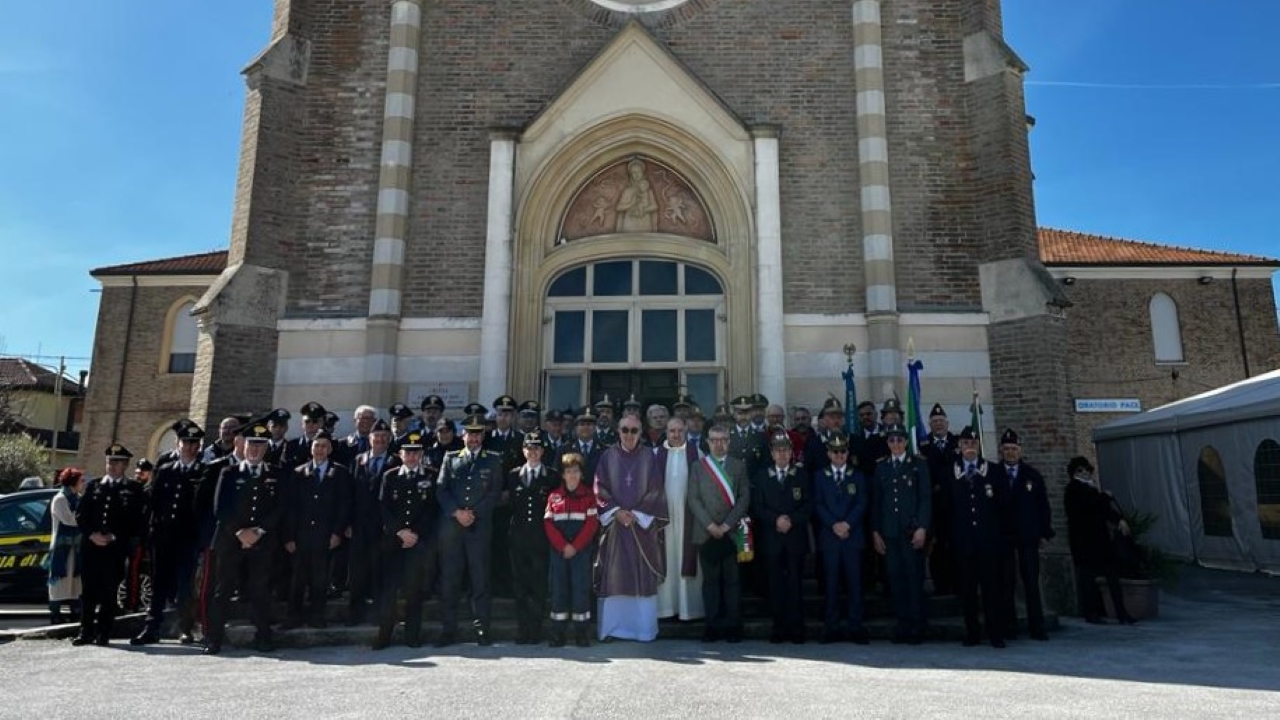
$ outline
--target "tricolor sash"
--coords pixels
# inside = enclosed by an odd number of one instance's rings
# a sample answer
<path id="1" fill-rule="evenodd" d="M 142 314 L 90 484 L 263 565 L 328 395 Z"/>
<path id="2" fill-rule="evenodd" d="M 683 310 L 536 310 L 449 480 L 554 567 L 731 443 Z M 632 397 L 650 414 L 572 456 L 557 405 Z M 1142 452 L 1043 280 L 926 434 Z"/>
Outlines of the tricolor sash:
<path id="1" fill-rule="evenodd" d="M 750 562 L 754 557 L 754 540 L 749 516 L 743 517 L 739 522 L 737 528 L 732 531 L 732 538 L 737 549 L 737 558 L 739 563 Z M 735 503 L 731 486 L 719 464 L 708 454 L 702 458 L 701 462 L 715 480 L 725 502 L 731 509 Z"/>

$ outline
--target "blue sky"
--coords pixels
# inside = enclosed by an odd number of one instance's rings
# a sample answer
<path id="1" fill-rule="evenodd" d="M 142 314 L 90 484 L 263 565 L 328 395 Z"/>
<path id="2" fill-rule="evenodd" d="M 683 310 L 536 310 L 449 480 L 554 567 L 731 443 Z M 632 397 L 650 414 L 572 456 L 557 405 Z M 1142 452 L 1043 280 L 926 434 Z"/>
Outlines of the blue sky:
<path id="1" fill-rule="evenodd" d="M 63 0 L 54 14 L 47 3 L 7 2 L 0 37 L 0 245 L 6 252 L 0 268 L 0 347 L 5 353 L 71 356 L 73 369 L 88 365 L 97 313 L 96 283 L 86 273 L 95 266 L 224 248 L 228 237 L 244 95 L 239 69 L 264 47 L 270 26 L 270 0 Z M 1280 3 L 1267 0 L 1071 0 L 1005 0 L 1005 37 L 1029 65 L 1027 111 L 1037 118 L 1032 144 L 1039 222 L 1043 225 L 1216 249 L 1280 256 L 1280 141 L 1280 57 L 1271 48 L 1280 18 Z"/>

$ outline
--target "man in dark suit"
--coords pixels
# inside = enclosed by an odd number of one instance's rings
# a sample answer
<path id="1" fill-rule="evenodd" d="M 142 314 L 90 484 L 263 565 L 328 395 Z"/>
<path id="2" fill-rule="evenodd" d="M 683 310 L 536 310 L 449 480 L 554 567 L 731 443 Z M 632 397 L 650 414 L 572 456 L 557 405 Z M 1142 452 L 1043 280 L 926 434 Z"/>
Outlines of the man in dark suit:
<path id="1" fill-rule="evenodd" d="M 389 645 L 396 618 L 396 603 L 402 592 L 404 596 L 405 642 L 409 647 L 419 647 L 421 643 L 422 606 L 427 574 L 433 574 L 439 512 L 436 478 L 431 476 L 422 465 L 424 435 L 411 430 L 401 441 L 401 464 L 383 472 L 379 483 L 379 503 L 383 566 L 382 585 L 379 592 L 379 631 L 373 645 L 373 650 L 381 650 Z"/>
<path id="2" fill-rule="evenodd" d="M 776 644 L 788 640 L 799 645 L 805 641 L 803 607 L 801 594 L 804 557 L 808 548 L 808 526 L 813 507 L 812 489 L 807 472 L 792 463 L 792 444 L 789 436 L 784 431 L 770 438 L 769 444 L 772 463 L 756 472 L 750 506 L 758 522 L 761 555 L 766 568 L 773 625 L 770 642 Z"/>
<path id="3" fill-rule="evenodd" d="M 231 598 L 243 586 L 251 607 L 251 618 L 256 630 L 254 647 L 263 652 L 272 650 L 270 579 L 272 554 L 278 545 L 285 512 L 281 472 L 264 462 L 270 434 L 264 424 L 253 422 L 243 428 L 245 460 L 237 464 L 225 467 L 220 474 L 215 495 L 214 514 L 217 521 L 214 544 L 217 577 L 213 603 L 210 609 L 206 654 L 220 654 L 225 631 L 226 618 Z"/>
<path id="4" fill-rule="evenodd" d="M 545 451 L 543 437 L 535 431 L 524 435 L 523 450 L 526 462 L 508 473 L 505 485 L 511 509 L 509 536 L 510 540 L 510 564 L 517 619 L 517 644 L 539 644 L 542 640 L 542 624 L 545 617 L 548 579 L 549 545 L 543 523 L 549 494 L 561 485 L 559 472 L 542 462 Z"/>
<path id="5" fill-rule="evenodd" d="M 305 622 L 311 627 L 322 628 L 327 626 L 325 609 L 329 585 L 329 563 L 332 552 L 338 547 L 349 524 L 352 495 L 350 474 L 346 468 L 331 461 L 332 440 L 327 432 L 322 431 L 312 440 L 312 460 L 293 471 L 285 495 L 287 510 L 283 533 L 285 550 L 292 556 L 292 575 L 290 583 L 286 629 L 296 628 Z M 309 610 L 304 614 L 304 595 L 309 601 Z"/>
<path id="6" fill-rule="evenodd" d="M 1006 541 L 1003 578 L 1004 610 L 1008 638 L 1016 638 L 1018 630 L 1015 590 L 1017 579 L 1021 579 L 1024 591 L 1028 634 L 1035 640 L 1047 640 L 1039 582 L 1040 570 L 1040 551 L 1055 536 L 1045 481 L 1037 470 L 1023 461 L 1019 436 L 1011 429 L 1006 429 L 1001 438 L 1002 469 L 1008 493 L 1007 503 L 1008 517 L 1005 525 Z"/>
<path id="7" fill-rule="evenodd" d="M 951 512 L 951 493 L 946 479 L 952 476 L 954 464 L 959 458 L 958 437 L 949 431 L 949 422 L 944 408 L 936 403 L 931 410 L 929 420 L 930 434 L 920 445 L 920 452 L 926 459 L 932 481 L 932 524 L 929 530 L 928 565 L 935 595 L 944 595 L 953 593 L 955 589 L 955 557 L 952 545 Z"/>
<path id="8" fill-rule="evenodd" d="M 849 460 L 849 445 L 844 435 L 835 435 L 826 442 L 828 465 L 814 476 L 814 487 L 817 543 L 822 557 L 826 600 L 824 644 L 844 640 L 867 645 L 869 638 L 863 624 L 865 614 L 862 589 L 861 563 L 866 534 L 864 521 L 868 502 L 868 482 Z M 841 618 L 839 595 L 842 576 L 847 594 L 847 614 Z"/>
<path id="9" fill-rule="evenodd" d="M 382 478 L 386 471 L 399 466 L 402 460 L 390 450 L 392 439 L 390 425 L 379 419 L 370 432 L 370 451 L 356 456 L 351 480 L 350 521 L 344 533 L 349 540 L 349 564 L 348 587 L 350 591 L 347 623 L 350 627 L 364 622 L 369 601 L 375 600 L 381 586 L 381 543 L 383 532 L 379 499 Z"/>
<path id="10" fill-rule="evenodd" d="M 106 474 L 87 483 L 75 515 L 82 536 L 80 560 L 82 564 L 81 631 L 72 644 L 81 645 L 92 643 L 102 646 L 108 645 L 117 611 L 117 590 L 124 576 L 126 562 L 132 549 L 139 541 L 144 531 L 145 501 L 142 484 L 124 477 L 132 453 L 121 445 L 112 443 L 106 450 Z"/>
<path id="11" fill-rule="evenodd" d="M 750 480 L 744 463 L 729 455 L 729 437 L 727 428 L 717 424 L 708 432 L 706 440 L 712 450 L 693 465 L 688 486 L 686 503 L 692 518 L 692 540 L 697 549 L 703 576 L 702 593 L 706 613 L 705 642 L 714 642 L 722 637 L 732 644 L 742 640 L 740 561 L 736 538 L 742 531 L 740 525 L 750 509 L 751 493 Z"/>
<path id="12" fill-rule="evenodd" d="M 186 644 L 195 641 L 191 636 L 196 609 L 192 594 L 198 552 L 199 532 L 196 497 L 207 470 L 200 461 L 199 452 L 204 433 L 200 427 L 188 421 L 178 431 L 178 453 L 172 462 L 161 465 L 146 490 L 148 496 L 147 509 L 148 543 L 152 556 L 152 598 L 144 630 L 130 641 L 134 645 L 144 645 L 159 642 L 164 609 L 171 598 L 176 601 L 179 617 L 179 630 Z"/>
<path id="13" fill-rule="evenodd" d="M 436 645 L 444 647 L 457 641 L 457 604 L 465 574 L 470 584 L 476 640 L 482 647 L 492 643 L 489 631 L 491 604 L 489 582 L 495 507 L 502 493 L 504 476 L 500 456 L 482 448 L 486 426 L 483 416 L 473 415 L 464 422 L 464 449 L 446 454 L 437 485 L 437 495 L 442 513 L 439 541 L 443 581 L 442 633 Z"/>
<path id="14" fill-rule="evenodd" d="M 980 641 L 978 614 L 980 592 L 985 626 L 990 644 L 996 648 L 1006 647 L 1003 639 L 1005 619 L 1002 612 L 1001 568 L 1007 495 L 1003 474 L 999 466 L 980 457 L 978 437 L 973 428 L 965 427 L 958 439 L 961 454 L 953 463 L 946 476 L 938 476 L 936 484 L 943 486 L 950 497 L 955 516 L 951 528 L 958 583 L 965 618 L 966 634 L 963 644 L 967 647 L 977 645 Z"/>
<path id="15" fill-rule="evenodd" d="M 926 613 L 923 585 L 924 579 L 924 554 L 931 509 L 931 488 L 927 465 L 923 458 L 908 454 L 907 429 L 899 424 L 885 428 L 885 441 L 890 454 L 877 465 L 873 481 L 870 520 L 875 551 L 886 558 L 886 565 L 897 618 L 897 625 L 893 637 L 893 643 L 921 644 L 925 633 Z"/>

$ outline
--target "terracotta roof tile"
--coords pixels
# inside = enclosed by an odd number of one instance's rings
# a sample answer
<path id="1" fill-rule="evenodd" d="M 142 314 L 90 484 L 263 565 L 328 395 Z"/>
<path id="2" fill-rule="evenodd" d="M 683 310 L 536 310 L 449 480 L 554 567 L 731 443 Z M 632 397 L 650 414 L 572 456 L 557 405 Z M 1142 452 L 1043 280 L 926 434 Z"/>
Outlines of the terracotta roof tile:
<path id="1" fill-rule="evenodd" d="M 98 268 L 90 272 L 90 276 L 147 275 L 216 275 L 226 268 L 228 255 L 226 250 L 174 257 Z"/>
<path id="2" fill-rule="evenodd" d="M 1102 236 L 1050 228 L 1039 228 L 1038 237 L 1041 261 L 1047 265 L 1151 265 L 1158 266 L 1181 265 L 1249 265 L 1280 266 L 1280 260 L 1261 256 L 1205 250 Z"/>
<path id="3" fill-rule="evenodd" d="M 50 392 L 54 390 L 57 371 L 18 357 L 0 357 L 0 385 L 20 390 L 45 390 Z M 72 396 L 82 394 L 81 385 L 64 375 L 62 389 L 64 395 Z"/>

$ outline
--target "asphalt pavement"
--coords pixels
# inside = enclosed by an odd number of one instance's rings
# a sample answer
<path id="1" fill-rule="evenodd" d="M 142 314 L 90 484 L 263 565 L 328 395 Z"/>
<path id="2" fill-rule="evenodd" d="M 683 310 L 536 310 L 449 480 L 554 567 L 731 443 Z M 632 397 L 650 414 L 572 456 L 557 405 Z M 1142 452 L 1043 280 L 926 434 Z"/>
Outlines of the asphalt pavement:
<path id="1" fill-rule="evenodd" d="M 734 646 L 673 640 L 650 644 L 612 643 L 585 649 L 456 646 L 445 650 L 395 648 L 377 653 L 358 647 L 282 650 L 264 656 L 241 650 L 206 658 L 192 648 L 171 644 L 138 649 L 120 640 L 108 648 L 74 648 L 64 641 L 19 640 L 0 646 L 0 717 L 224 717 L 241 715 L 290 718 L 403 716 L 454 717 L 794 717 L 874 716 L 879 717 L 1276 717 L 1280 703 L 1280 580 L 1196 571 L 1162 598 L 1161 618 L 1132 627 L 1087 625 L 1068 617 L 1049 642 L 1018 641 L 1005 650 L 937 642 L 921 646 L 783 645 L 749 642 Z M 74 675 L 74 690 L 57 690 L 58 679 Z"/>

